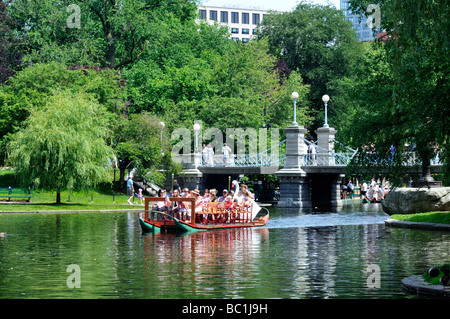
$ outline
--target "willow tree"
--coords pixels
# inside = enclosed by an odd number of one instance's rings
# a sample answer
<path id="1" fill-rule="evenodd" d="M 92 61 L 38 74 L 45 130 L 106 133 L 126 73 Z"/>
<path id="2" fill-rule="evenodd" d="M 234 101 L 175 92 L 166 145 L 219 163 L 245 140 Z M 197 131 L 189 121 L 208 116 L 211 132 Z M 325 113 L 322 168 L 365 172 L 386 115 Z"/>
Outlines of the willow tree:
<path id="1" fill-rule="evenodd" d="M 74 93 L 68 90 L 55 92 L 49 99 L 44 108 L 32 111 L 23 128 L 13 135 L 12 139 L 8 146 L 9 162 L 16 167 L 17 173 L 22 183 L 46 190 L 57 191 L 56 204 L 62 203 L 60 194 L 62 190 L 86 190 L 95 186 L 106 179 L 109 161 L 112 157 L 112 150 L 105 141 L 108 136 L 106 109 L 84 93 Z"/>

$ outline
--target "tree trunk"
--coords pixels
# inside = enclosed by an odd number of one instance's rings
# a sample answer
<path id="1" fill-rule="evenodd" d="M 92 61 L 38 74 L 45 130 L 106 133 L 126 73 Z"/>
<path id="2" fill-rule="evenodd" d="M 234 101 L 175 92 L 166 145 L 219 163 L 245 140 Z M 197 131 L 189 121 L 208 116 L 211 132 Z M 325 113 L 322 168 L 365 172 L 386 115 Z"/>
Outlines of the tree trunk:
<path id="1" fill-rule="evenodd" d="M 59 204 L 57 205 L 61 204 L 61 193 L 59 188 L 57 188 L 56 200 L 56 204 Z"/>

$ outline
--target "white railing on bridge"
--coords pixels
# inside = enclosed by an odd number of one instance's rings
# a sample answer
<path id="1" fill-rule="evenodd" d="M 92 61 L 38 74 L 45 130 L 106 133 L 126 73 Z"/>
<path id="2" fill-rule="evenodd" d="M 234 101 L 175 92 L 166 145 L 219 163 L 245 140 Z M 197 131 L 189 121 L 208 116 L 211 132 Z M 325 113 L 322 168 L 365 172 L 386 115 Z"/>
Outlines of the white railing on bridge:
<path id="1" fill-rule="evenodd" d="M 276 145 L 264 151 L 257 154 L 234 154 L 226 156 L 222 154 L 215 154 L 212 158 L 209 156 L 205 158 L 201 156 L 197 157 L 197 166 L 213 167 L 250 167 L 273 166 L 284 166 L 285 161 L 286 157 L 284 151 L 280 151 L 282 147 L 285 143 L 285 139 L 283 141 Z"/>
<path id="2" fill-rule="evenodd" d="M 201 153 L 180 155 L 176 156 L 179 162 L 183 164 L 186 168 L 207 167 L 285 167 L 286 156 L 284 148 L 285 140 L 271 148 L 257 154 L 235 154 L 225 157 L 221 154 L 215 154 L 213 157 L 203 158 Z M 337 153 L 320 147 L 315 144 L 316 153 L 308 153 L 303 155 L 303 159 L 302 166 L 347 166 L 358 151 L 347 147 L 348 152 Z M 421 164 L 420 160 L 415 156 L 414 152 L 407 152 L 405 155 L 404 165 L 409 166 Z M 438 155 L 430 161 L 430 165 L 441 165 Z M 303 139 L 308 146 L 312 144 L 309 140 Z"/>

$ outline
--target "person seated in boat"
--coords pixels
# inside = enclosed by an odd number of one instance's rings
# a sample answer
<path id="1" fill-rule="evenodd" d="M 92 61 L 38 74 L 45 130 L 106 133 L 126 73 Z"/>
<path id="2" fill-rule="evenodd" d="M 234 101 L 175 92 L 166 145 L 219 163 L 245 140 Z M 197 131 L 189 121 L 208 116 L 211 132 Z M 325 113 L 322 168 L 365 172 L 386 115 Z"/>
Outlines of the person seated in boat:
<path id="1" fill-rule="evenodd" d="M 208 189 L 206 189 L 204 190 L 203 201 L 205 203 L 209 203 L 210 201 L 210 194 Z"/>
<path id="2" fill-rule="evenodd" d="M 180 212 L 180 203 L 177 201 L 173 201 L 172 203 L 170 215 L 171 215 L 177 218 L 180 218 L 179 214 Z M 173 192 L 173 197 L 180 197 L 178 189 L 174 189 Z"/>
<path id="3" fill-rule="evenodd" d="M 158 197 L 162 197 L 165 199 L 162 201 L 158 201 L 153 203 L 152 210 L 151 218 L 153 219 L 154 217 L 154 211 L 164 212 L 168 212 L 171 205 L 170 201 L 167 196 L 165 190 L 161 189 L 158 192 Z M 157 218 L 161 218 L 162 217 L 160 213 L 159 215 L 158 213 Z"/>
<path id="4" fill-rule="evenodd" d="M 195 189 L 189 193 L 192 195 L 195 199 L 196 197 L 195 206 L 195 213 L 201 213 L 203 209 L 203 206 L 204 202 L 202 196 L 200 196 L 200 193 L 198 189 Z"/>
<path id="5" fill-rule="evenodd" d="M 190 204 L 191 203 L 182 201 L 178 204 L 180 204 L 180 211 L 179 209 L 180 215 L 180 219 L 184 221 L 190 218 Z M 181 197 L 186 197 L 184 198 L 191 197 L 191 196 L 187 188 L 186 188 L 182 191 L 184 191 Z"/>
<path id="6" fill-rule="evenodd" d="M 183 188 L 181 193 L 180 194 L 181 197 L 186 197 L 186 195 L 189 195 L 189 190 L 186 186 L 185 188 Z"/>
<path id="7" fill-rule="evenodd" d="M 212 189 L 209 191 L 210 197 L 210 202 L 216 202 L 218 201 L 218 197 L 215 195 L 217 195 L 217 191 L 216 189 Z"/>
<path id="8" fill-rule="evenodd" d="M 225 202 L 228 195 L 228 190 L 226 189 L 224 189 L 221 196 L 218 198 L 218 202 Z"/>
<path id="9" fill-rule="evenodd" d="M 254 199 L 254 195 L 250 192 L 247 185 L 246 184 L 242 184 L 241 187 L 241 189 L 237 196 L 240 197 L 244 196 L 243 195 L 243 192 L 246 191 L 248 195 L 251 199 Z"/>
<path id="10" fill-rule="evenodd" d="M 249 210 L 248 209 L 251 205 L 252 200 L 249 195 L 249 192 L 245 190 L 241 193 L 243 194 L 242 200 L 242 203 L 244 207 L 245 210 Z"/>
<path id="11" fill-rule="evenodd" d="M 158 192 L 158 197 L 164 197 L 165 199 L 164 201 L 160 201 L 154 202 L 153 206 L 152 207 L 153 210 L 162 211 L 167 211 L 170 206 L 171 206 L 167 196 L 165 190 L 161 189 Z"/>
<path id="12" fill-rule="evenodd" d="M 225 207 L 228 211 L 229 210 L 232 208 L 233 204 L 233 200 L 231 196 L 229 195 L 227 196 L 226 197 L 224 201 L 225 205 Z"/>

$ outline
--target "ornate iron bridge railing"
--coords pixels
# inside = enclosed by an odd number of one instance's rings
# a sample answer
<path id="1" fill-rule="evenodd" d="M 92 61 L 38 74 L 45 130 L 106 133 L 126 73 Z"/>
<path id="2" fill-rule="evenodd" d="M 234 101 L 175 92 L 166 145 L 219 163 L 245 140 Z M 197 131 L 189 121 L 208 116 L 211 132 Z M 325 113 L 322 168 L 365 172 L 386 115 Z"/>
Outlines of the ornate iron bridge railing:
<path id="1" fill-rule="evenodd" d="M 193 158 L 192 164 L 196 167 L 281 167 L 285 166 L 286 156 L 285 146 L 286 140 L 283 141 L 272 147 L 262 152 L 255 154 L 235 154 L 225 157 L 221 154 L 215 154 L 213 157 L 203 158 L 200 153 L 194 154 L 189 154 L 179 157 Z M 334 152 L 320 147 L 314 143 L 316 153 L 308 153 L 303 155 L 303 159 L 302 166 L 347 166 L 358 151 L 345 146 L 347 152 Z M 404 166 L 421 165 L 420 159 L 416 158 L 413 152 L 405 153 Z M 430 161 L 430 165 L 441 165 L 438 155 Z M 312 144 L 309 140 L 303 139 L 307 146 Z M 334 140 L 332 142 L 338 142 Z"/>

